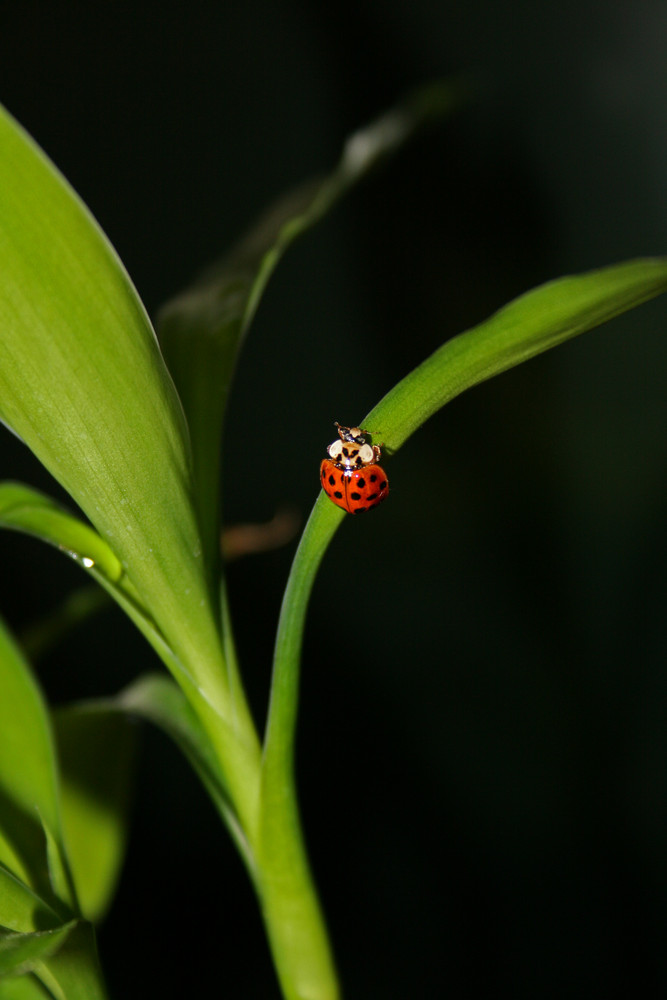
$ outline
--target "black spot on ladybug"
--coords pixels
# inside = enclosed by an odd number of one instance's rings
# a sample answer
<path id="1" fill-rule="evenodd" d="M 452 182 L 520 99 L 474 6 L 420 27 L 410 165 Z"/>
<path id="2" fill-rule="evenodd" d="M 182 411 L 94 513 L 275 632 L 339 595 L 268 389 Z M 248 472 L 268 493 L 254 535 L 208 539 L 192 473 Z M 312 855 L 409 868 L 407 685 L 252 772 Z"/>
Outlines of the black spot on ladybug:
<path id="1" fill-rule="evenodd" d="M 342 499 L 343 495 L 342 492 L 338 491 L 334 491 L 333 495 L 338 499 Z"/>
<path id="2" fill-rule="evenodd" d="M 357 501 L 361 500 L 361 494 L 358 492 L 352 492 L 350 495 L 350 499 Z"/>
<path id="3" fill-rule="evenodd" d="M 378 494 L 376 493 L 369 495 L 367 498 L 368 503 L 370 504 L 377 499 Z"/>
<path id="4" fill-rule="evenodd" d="M 374 483 L 377 479 L 377 475 L 375 473 L 371 473 L 369 477 L 370 481 Z"/>
<path id="5" fill-rule="evenodd" d="M 387 486 L 387 482 L 388 481 L 384 480 L 381 482 L 379 487 L 380 491 L 384 490 Z"/>
<path id="6" fill-rule="evenodd" d="M 330 474 L 328 480 L 330 485 L 333 486 L 335 485 L 335 478 L 333 474 Z"/>
<path id="7" fill-rule="evenodd" d="M 361 489 L 365 488 L 366 483 L 364 479 L 360 477 L 357 481 L 357 486 Z"/>

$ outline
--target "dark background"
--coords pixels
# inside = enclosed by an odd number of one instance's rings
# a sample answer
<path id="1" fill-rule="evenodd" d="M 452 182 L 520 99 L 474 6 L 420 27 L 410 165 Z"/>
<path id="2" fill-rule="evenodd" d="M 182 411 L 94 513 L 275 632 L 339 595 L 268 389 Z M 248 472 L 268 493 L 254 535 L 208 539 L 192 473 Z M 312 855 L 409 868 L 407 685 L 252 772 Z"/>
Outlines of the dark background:
<path id="1" fill-rule="evenodd" d="M 326 557 L 314 594 L 305 648 L 300 743 L 300 781 L 306 830 L 348 998 L 563 996 L 575 988 L 592 996 L 662 995 L 667 987 L 666 621 L 667 301 L 658 301 L 467 394 L 442 411 L 390 461 L 392 498 L 370 518 L 345 522 Z M 335 164 L 344 137 L 422 81 L 465 72 L 478 82 L 478 100 L 437 131 L 421 137 L 292 250 L 268 288 L 242 359 L 228 421 L 226 520 L 265 520 L 287 503 L 306 516 L 317 493 L 317 468 L 335 419 L 354 424 L 401 377 L 442 342 L 533 285 L 559 275 L 667 250 L 667 6 L 660 0 L 561 0 L 560 4 L 357 0 L 166 4 L 23 2 L 0 12 L 0 99 L 44 147 L 91 208 L 118 250 L 151 313 L 223 249 L 284 189 Z M 277 997 L 258 913 L 243 871 L 208 801 L 173 748 L 158 733 L 146 732 L 125 874 L 99 943 L 113 997 Z M 39 676 L 53 702 L 113 692 L 155 661 L 113 608 L 88 624 L 39 663 Z M 231 566 L 231 596 L 244 669 L 259 716 L 264 710 L 276 617 L 294 546 Z M 46 613 L 82 581 L 75 567 L 27 538 L 3 535 L 0 610 L 17 630 Z M 28 454 L 5 432 L 0 440 L 0 474 L 58 492 Z"/>

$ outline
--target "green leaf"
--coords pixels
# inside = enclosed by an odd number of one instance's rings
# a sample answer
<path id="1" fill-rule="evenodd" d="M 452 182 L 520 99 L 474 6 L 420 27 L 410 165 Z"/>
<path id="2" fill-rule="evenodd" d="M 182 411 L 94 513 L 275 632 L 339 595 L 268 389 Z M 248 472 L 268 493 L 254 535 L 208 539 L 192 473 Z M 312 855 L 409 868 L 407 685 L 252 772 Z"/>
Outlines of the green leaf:
<path id="1" fill-rule="evenodd" d="M 380 428 L 389 452 L 397 450 L 423 423 L 443 406 L 465 390 L 603 323 L 667 291 L 667 257 L 639 259 L 574 276 L 567 276 L 547 283 L 515 299 L 484 322 L 448 341 L 391 390 L 365 418 L 364 426 Z"/>
<path id="2" fill-rule="evenodd" d="M 114 553 L 104 540 L 90 527 L 51 499 L 31 488 L 17 483 L 0 483 L 0 527 L 24 532 L 58 548 L 71 558 L 106 590 L 131 618 L 174 674 L 182 673 L 183 668 L 150 615 L 142 606 L 139 597 L 127 576 L 122 573 L 122 568 Z"/>
<path id="3" fill-rule="evenodd" d="M 0 112 L 0 417 L 18 434 L 79 504 L 114 553 L 176 655 L 193 677 L 192 691 L 202 688 L 218 714 L 229 714 L 230 707 L 216 624 L 217 608 L 208 587 L 196 517 L 192 502 L 188 435 L 179 401 L 161 356 L 147 316 L 121 264 L 95 222 L 49 161 L 5 112 Z"/>
<path id="4" fill-rule="evenodd" d="M 48 542 L 72 557 L 86 569 L 95 569 L 113 583 L 118 583 L 123 575 L 122 565 L 109 545 L 91 528 L 51 499 L 31 488 L 15 482 L 0 483 L 0 527 L 21 531 Z"/>
<path id="5" fill-rule="evenodd" d="M 542 285 L 514 300 L 484 322 L 448 341 L 401 381 L 371 410 L 361 423 L 370 429 L 381 428 L 388 454 L 396 451 L 428 418 L 463 391 L 588 330 L 667 291 L 667 257 L 636 260 L 575 276 L 564 277 Z M 304 533 L 293 564 L 281 612 L 264 761 L 265 769 L 291 770 L 298 683 L 298 665 L 306 607 L 316 573 L 329 541 L 346 515 L 336 507 L 321 492 Z M 282 780 L 274 776 L 269 784 Z"/>
<path id="6" fill-rule="evenodd" d="M 61 768 L 61 793 L 63 822 L 74 881 L 82 914 L 91 921 L 97 921 L 104 915 L 112 899 L 124 854 L 127 836 L 127 817 L 131 774 L 136 748 L 136 727 L 126 718 L 109 708 L 106 702 L 90 702 L 66 707 L 53 713 Z"/>
<path id="7" fill-rule="evenodd" d="M 30 670 L 4 625 L 0 622 L 0 783 L 0 826 L 3 832 L 3 839 L 11 850 L 3 853 L 4 862 L 12 865 L 12 855 L 21 862 L 16 873 L 23 877 L 30 872 L 30 884 L 47 895 L 51 888 L 68 907 L 73 906 L 71 884 L 68 880 L 60 815 L 59 793 L 55 753 L 48 712 Z M 44 831 L 48 831 L 50 846 L 51 874 L 61 873 L 55 886 L 46 881 L 46 844 Z"/>
<path id="8" fill-rule="evenodd" d="M 33 969 L 38 961 L 48 958 L 58 951 L 77 924 L 75 920 L 50 930 L 27 933 L 13 933 L 0 935 L 0 978 L 4 976 L 22 974 Z"/>
<path id="9" fill-rule="evenodd" d="M 59 925 L 61 921 L 56 912 L 27 885 L 1 865 L 0 868 L 0 928 L 14 932 L 31 932 L 36 930 L 47 929 Z"/>
<path id="10" fill-rule="evenodd" d="M 461 84 L 439 83 L 420 89 L 383 116 L 349 137 L 339 164 L 329 176 L 306 183 L 273 205 L 249 234 L 229 254 L 203 275 L 200 280 L 166 305 L 158 316 L 157 328 L 163 350 L 183 402 L 191 432 L 199 509 L 207 549 L 218 552 L 218 498 L 220 439 L 224 412 L 238 350 L 272 272 L 291 243 L 325 216 L 348 191 L 406 143 L 418 130 L 445 117 L 468 96 Z"/>

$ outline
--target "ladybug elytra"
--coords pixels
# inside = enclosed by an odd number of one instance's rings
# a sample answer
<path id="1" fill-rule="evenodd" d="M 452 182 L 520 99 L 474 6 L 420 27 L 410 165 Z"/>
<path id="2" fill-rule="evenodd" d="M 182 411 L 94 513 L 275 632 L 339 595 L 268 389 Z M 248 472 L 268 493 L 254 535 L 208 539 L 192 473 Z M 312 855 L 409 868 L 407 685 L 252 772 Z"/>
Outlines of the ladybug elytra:
<path id="1" fill-rule="evenodd" d="M 345 427 L 336 422 L 339 438 L 327 448 L 329 458 L 322 461 L 320 468 L 321 487 L 332 502 L 347 512 L 354 514 L 371 509 L 383 501 L 389 492 L 387 475 L 378 463 L 381 456 L 381 447 L 369 443 L 369 432 L 358 427 Z"/>

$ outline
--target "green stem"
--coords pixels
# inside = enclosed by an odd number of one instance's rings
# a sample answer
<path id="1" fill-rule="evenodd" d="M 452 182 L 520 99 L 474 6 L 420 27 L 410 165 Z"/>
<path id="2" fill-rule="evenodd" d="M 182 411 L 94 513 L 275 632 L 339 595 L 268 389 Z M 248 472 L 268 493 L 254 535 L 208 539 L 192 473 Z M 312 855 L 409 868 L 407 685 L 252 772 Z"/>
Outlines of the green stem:
<path id="1" fill-rule="evenodd" d="M 338 1000 L 341 996 L 326 928 L 309 865 L 301 828 L 294 771 L 294 741 L 298 702 L 299 662 L 306 610 L 316 573 L 328 543 L 344 515 L 332 505 L 317 503 L 310 518 L 295 557 L 283 602 L 277 636 L 270 705 L 262 766 L 260 833 L 258 848 L 263 914 L 285 1000 Z"/>

